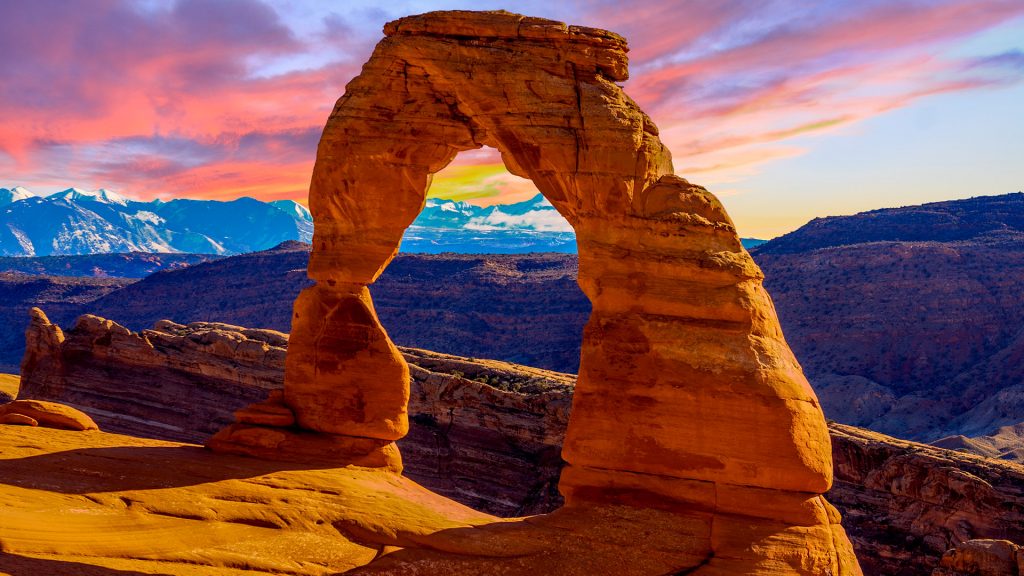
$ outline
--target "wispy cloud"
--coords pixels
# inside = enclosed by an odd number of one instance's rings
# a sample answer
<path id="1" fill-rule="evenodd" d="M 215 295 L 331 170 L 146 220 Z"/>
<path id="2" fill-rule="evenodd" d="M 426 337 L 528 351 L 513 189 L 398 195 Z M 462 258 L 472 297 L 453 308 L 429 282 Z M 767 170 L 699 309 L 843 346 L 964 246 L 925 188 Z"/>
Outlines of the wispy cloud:
<path id="1" fill-rule="evenodd" d="M 334 102 L 371 50 L 385 19 L 395 16 L 378 8 L 293 2 L 285 12 L 259 0 L 185 0 L 154 4 L 112 0 L 94 0 L 86 7 L 53 0 L 0 3 L 0 166 L 5 181 L 120 188 L 143 198 L 168 193 L 224 199 L 243 194 L 266 198 L 304 198 L 319 134 Z M 598 0 L 582 0 L 558 6 L 559 17 L 615 30 L 630 38 L 632 76 L 625 88 L 657 122 L 682 174 L 695 174 L 705 182 L 728 182 L 748 176 L 766 163 L 804 153 L 808 136 L 832 133 L 934 94 L 962 92 L 1017 82 L 1024 77 L 1024 57 L 1018 46 L 982 55 L 951 57 L 947 48 L 982 31 L 1024 15 L 1020 0 L 921 0 L 808 3 L 794 0 L 654 0 L 629 4 Z M 462 154 L 450 168 L 436 178 L 431 194 L 486 202 L 525 199 L 535 192 L 529 182 L 504 173 L 493 150 Z"/>

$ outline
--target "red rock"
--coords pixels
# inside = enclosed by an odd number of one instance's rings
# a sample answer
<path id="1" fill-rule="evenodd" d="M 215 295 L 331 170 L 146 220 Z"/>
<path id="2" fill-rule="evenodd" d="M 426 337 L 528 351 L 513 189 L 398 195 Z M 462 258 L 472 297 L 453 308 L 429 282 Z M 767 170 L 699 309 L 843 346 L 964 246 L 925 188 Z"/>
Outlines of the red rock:
<path id="1" fill-rule="evenodd" d="M 273 390 L 265 402 L 250 405 L 234 412 L 237 422 L 243 423 L 279 427 L 288 427 L 295 424 L 294 412 L 283 403 L 283 390 Z"/>
<path id="2" fill-rule="evenodd" d="M 86 414 L 74 408 L 55 402 L 19 399 L 4 405 L 0 406 L 0 415 L 17 415 L 35 420 L 39 426 L 79 431 L 99 429 L 93 420 Z"/>
<path id="3" fill-rule="evenodd" d="M 617 505 L 666 508 L 697 516 L 697 532 L 711 536 L 690 548 L 702 573 L 861 573 L 837 516 L 820 497 L 832 483 L 831 446 L 819 403 L 785 341 L 759 269 L 745 251 L 722 204 L 705 189 L 674 175 L 670 156 L 653 123 L 615 83 L 627 79 L 626 41 L 612 33 L 507 13 L 453 11 L 404 18 L 386 25 L 384 38 L 334 108 L 319 144 L 308 200 L 317 226 L 308 271 L 316 285 L 303 291 L 295 303 L 285 378 L 285 399 L 302 430 L 390 442 L 408 431 L 409 368 L 378 321 L 368 289 L 395 255 L 404 232 L 423 207 L 430 178 L 462 151 L 488 145 L 498 149 L 510 172 L 530 179 L 575 229 L 580 256 L 579 283 L 594 307 L 584 334 L 579 377 L 562 455 L 569 464 L 558 483 L 569 508 Z M 265 456 L 285 458 L 306 435 L 287 445 L 259 432 L 251 447 Z M 396 574 L 430 565 L 454 572 L 470 566 L 413 555 Z M 238 423 L 228 430 L 236 447 L 249 441 Z M 736 495 L 727 511 L 717 512 L 719 493 Z M 485 562 L 475 570 L 497 570 Z"/>
<path id="4" fill-rule="evenodd" d="M 0 416 L 0 424 L 23 425 L 35 427 L 39 425 L 37 420 L 26 415 L 14 412 L 7 413 Z"/>
<path id="5" fill-rule="evenodd" d="M 940 565 L 932 574 L 936 576 L 1016 576 L 1020 575 L 1018 562 L 1021 552 L 1021 547 L 1007 540 L 970 540 L 960 544 L 946 553 L 942 558 Z"/>

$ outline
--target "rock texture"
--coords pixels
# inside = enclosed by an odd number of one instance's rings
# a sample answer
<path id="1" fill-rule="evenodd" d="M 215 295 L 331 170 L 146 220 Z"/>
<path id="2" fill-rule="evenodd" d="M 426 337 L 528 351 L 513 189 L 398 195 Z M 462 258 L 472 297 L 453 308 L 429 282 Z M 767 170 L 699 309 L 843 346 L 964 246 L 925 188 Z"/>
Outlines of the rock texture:
<path id="1" fill-rule="evenodd" d="M 379 322 L 368 289 L 395 254 L 404 232 L 423 208 L 431 177 L 462 151 L 488 145 L 498 149 L 511 173 L 528 177 L 576 230 L 580 259 L 579 284 L 594 307 L 583 337 L 580 371 L 562 454 L 568 464 L 558 482 L 569 512 L 615 506 L 676 511 L 681 520 L 677 570 L 693 569 L 700 573 L 860 573 L 836 511 L 821 496 L 832 484 L 828 431 L 816 398 L 784 340 L 760 271 L 745 251 L 725 210 L 713 194 L 673 174 L 671 158 L 652 122 L 616 83 L 627 79 L 626 43 L 613 33 L 501 12 L 437 12 L 388 23 L 384 38 L 332 111 L 320 142 L 310 190 L 310 207 L 316 226 L 308 273 L 315 284 L 301 292 L 294 305 L 283 402 L 294 414 L 299 429 L 353 444 L 350 460 L 362 464 L 369 449 L 383 453 L 408 432 L 409 367 Z M 369 573 L 489 571 L 498 562 L 414 554 L 390 557 Z M 269 457 L 270 437 L 285 430 L 238 421 L 209 445 Z M 296 449 L 282 443 L 279 458 L 292 458 Z M 528 572 L 527 565 L 505 562 L 513 572 Z M 398 469 L 398 457 L 388 457 L 385 467 Z"/>
<path id="2" fill-rule="evenodd" d="M 403 455 L 404 474 L 431 490 L 483 511 L 502 516 L 547 513 L 562 503 L 556 487 L 562 465 L 559 453 L 569 418 L 574 377 L 500 362 L 462 358 L 413 349 L 401 349 L 411 371 L 410 433 L 398 443 Z M 867 574 L 929 575 L 947 549 L 971 538 L 1007 538 L 1024 543 L 1024 466 L 900 440 L 848 426 L 831 425 L 836 480 L 829 496 L 843 514 L 843 522 Z M 117 412 L 95 413 L 90 404 L 78 406 L 95 417 L 104 429 L 168 439 L 195 425 L 187 410 L 201 410 L 215 421 L 226 423 L 251 395 L 233 396 L 238 387 L 252 387 L 252 395 L 265 394 L 265 388 L 246 376 L 234 386 L 215 386 L 206 374 L 225 373 L 232 364 L 236 371 L 275 372 L 274 385 L 279 388 L 283 381 L 283 353 L 265 355 L 263 367 L 252 367 L 206 348 L 167 350 L 169 355 L 178 355 L 185 374 L 151 367 L 149 378 L 177 384 L 163 396 L 164 401 L 178 401 L 160 412 L 141 402 L 131 382 L 117 376 L 121 371 L 117 363 L 130 357 L 115 347 L 96 351 L 98 356 L 114 358 L 107 376 L 112 382 L 98 385 L 94 378 L 79 378 L 75 363 L 65 375 L 66 387 L 43 386 L 48 390 L 63 390 L 62 401 L 70 394 L 88 403 L 106 403 L 99 394 L 75 390 L 79 385 L 128 395 L 133 401 L 120 401 Z M 205 409 L 190 404 L 200 389 L 217 389 L 221 395 L 203 399 L 211 405 Z M 210 327 L 202 323 L 176 329 L 188 340 L 196 339 Z M 276 410 L 251 410 L 245 418 L 281 415 Z M 159 425 L 139 425 L 159 415 L 167 416 Z M 245 329 L 221 326 L 214 331 L 236 332 Z M 91 337 L 94 342 L 106 342 L 102 332 Z M 149 334 L 150 342 L 160 343 L 159 335 Z M 228 339 L 227 334 L 207 339 Z"/>
<path id="3" fill-rule="evenodd" d="M 1017 576 L 1024 572 L 1024 548 L 1006 540 L 969 540 L 950 550 L 944 555 L 938 568 L 933 572 L 933 576 Z"/>
<path id="4" fill-rule="evenodd" d="M 0 407 L 0 422 L 7 424 L 12 424 L 34 426 L 41 426 L 75 431 L 98 430 L 96 423 L 86 414 L 74 408 L 54 402 L 34 400 L 15 400 Z"/>
<path id="5" fill-rule="evenodd" d="M 167 440 L 202 442 L 236 418 L 244 424 L 281 427 L 293 424 L 294 414 L 281 403 L 287 335 L 217 323 L 195 323 L 185 326 L 166 321 L 157 322 L 154 328 L 134 334 L 113 321 L 85 315 L 67 334 L 36 310 L 26 337 L 29 343 L 19 397 L 67 402 L 89 413 L 108 431 Z M 414 349 L 402 348 L 411 371 L 410 433 L 398 443 L 405 456 L 405 473 L 422 485 L 477 509 L 504 516 L 550 512 L 563 501 L 555 488 L 562 465 L 560 450 L 571 404 L 574 376 L 495 361 L 468 359 Z M 290 438 L 282 435 L 262 440 L 273 446 Z M 219 439 L 227 449 L 231 435 Z M 301 450 L 301 442 L 292 441 L 293 449 Z"/>
<path id="6" fill-rule="evenodd" d="M 1024 466 L 1017 464 L 900 440 L 865 430 L 843 425 L 832 425 L 832 437 L 836 479 L 829 497 L 843 513 L 845 526 L 854 544 L 866 574 L 928 574 L 937 567 L 944 552 L 972 539 L 1005 539 L 1019 544 L 1024 543 Z"/>
<path id="7" fill-rule="evenodd" d="M 196 323 L 187 327 L 167 321 L 157 323 L 154 329 L 135 333 L 109 320 L 90 315 L 82 316 L 66 334 L 39 309 L 33 309 L 31 322 L 26 334 L 27 349 L 21 368 L 22 378 L 18 398 L 55 400 L 83 408 L 114 432 L 200 442 L 231 421 L 230 411 L 246 403 L 262 400 L 271 389 L 279 388 L 287 336 L 274 331 L 250 329 L 215 323 Z"/>

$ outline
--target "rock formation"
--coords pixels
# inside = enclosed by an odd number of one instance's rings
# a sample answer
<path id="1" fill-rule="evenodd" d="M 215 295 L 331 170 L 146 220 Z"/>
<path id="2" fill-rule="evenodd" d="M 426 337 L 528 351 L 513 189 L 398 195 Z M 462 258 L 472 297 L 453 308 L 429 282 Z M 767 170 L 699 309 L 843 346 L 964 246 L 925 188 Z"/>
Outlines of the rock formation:
<path id="1" fill-rule="evenodd" d="M 828 496 L 843 513 L 845 526 L 856 548 L 866 574 L 930 574 L 946 551 L 972 539 L 1004 539 L 1024 544 L 1024 465 L 904 441 L 845 425 L 831 425 L 836 482 Z"/>
<path id="2" fill-rule="evenodd" d="M 217 323 L 198 322 L 185 326 L 162 320 L 151 329 L 134 334 L 113 321 L 86 315 L 72 329 L 64 332 L 36 310 L 26 336 L 29 343 L 19 397 L 64 402 L 90 413 L 107 431 L 166 440 L 200 443 L 231 422 L 236 409 L 242 422 L 286 427 L 293 417 L 279 402 L 283 382 L 287 335 Z M 403 347 L 411 371 L 410 433 L 398 443 L 405 456 L 405 474 L 431 490 L 492 514 L 508 516 L 550 512 L 562 501 L 555 488 L 562 465 L 559 454 L 569 414 L 574 376 L 495 361 L 468 359 Z M 269 395 L 270 401 L 244 407 Z"/>
<path id="3" fill-rule="evenodd" d="M 599 515 L 605 507 L 633 507 L 643 516 L 656 509 L 673 511 L 679 520 L 674 570 L 695 569 L 702 573 L 860 573 L 837 513 L 822 497 L 832 482 L 830 442 L 819 404 L 784 340 L 760 271 L 743 248 L 726 211 L 712 194 L 674 174 L 670 154 L 659 140 L 656 126 L 615 83 L 627 79 L 626 43 L 613 33 L 502 12 L 437 12 L 388 23 L 384 38 L 334 108 L 321 139 L 309 194 L 316 229 L 308 272 L 315 283 L 295 300 L 283 400 L 274 409 L 292 411 L 297 427 L 285 428 L 240 421 L 216 436 L 212 448 L 273 458 L 293 459 L 301 442 L 332 447 L 320 455 L 339 463 L 369 463 L 397 471 L 402 466 L 393 443 L 408 433 L 409 368 L 377 318 L 368 288 L 395 255 L 403 233 L 422 209 L 430 179 L 461 151 L 490 146 L 497 148 L 510 172 L 530 179 L 576 230 L 580 258 L 579 283 L 594 307 L 583 337 L 580 372 L 562 454 L 568 463 L 558 485 L 568 504 L 543 524 L 574 514 Z M 433 571 L 489 571 L 499 564 L 441 554 L 395 554 L 367 573 L 403 572 L 431 565 Z M 529 571 L 521 562 L 505 561 L 509 570 Z"/>
<path id="4" fill-rule="evenodd" d="M 933 576 L 1018 576 L 1024 572 L 1024 548 L 1006 540 L 969 540 L 950 550 L 943 556 L 940 566 L 933 572 Z"/>
<path id="5" fill-rule="evenodd" d="M 405 475 L 431 490 L 488 513 L 507 516 L 552 512 L 562 501 L 555 489 L 562 466 L 559 454 L 569 417 L 574 377 L 500 362 L 462 358 L 413 349 L 401 349 L 411 372 L 410 433 L 398 443 L 404 458 Z M 831 432 L 836 480 L 828 496 L 836 505 L 867 575 L 930 575 L 946 550 L 973 538 L 1005 538 L 1024 543 L 1024 466 L 918 444 L 834 423 Z M 218 352 L 221 346 L 169 346 L 169 341 L 226 341 L 248 329 L 200 322 L 187 327 L 164 322 L 144 334 L 157 351 L 175 358 L 176 369 L 149 364 L 145 381 L 128 380 L 117 375 L 137 373 L 130 363 L 135 356 L 119 347 L 129 341 L 108 336 L 122 329 L 110 321 L 83 323 L 79 329 L 106 328 L 83 336 L 69 329 L 65 341 L 93 342 L 94 353 L 78 345 L 74 354 L 61 354 L 65 368 L 60 385 L 37 381 L 34 373 L 26 373 L 26 389 L 60 391 L 62 396 L 39 396 L 52 401 L 76 397 L 106 430 L 165 439 L 201 437 L 191 409 L 216 422 L 229 422 L 234 411 L 267 391 L 254 375 L 272 373 L 271 385 L 279 389 L 283 382 L 284 352 L 234 359 Z M 159 411 L 145 399 L 144 381 L 166 382 L 159 399 L 170 403 Z M 91 372 L 98 358 L 110 358 L 107 373 Z M 233 383 L 213 376 L 230 372 L 242 379 Z M 118 412 L 92 408 L 113 403 Z M 37 322 L 36 329 L 55 330 Z"/>
<path id="6" fill-rule="evenodd" d="M 16 400 L 0 406 L 0 423 L 17 425 L 40 426 L 76 431 L 93 430 L 98 430 L 98 426 L 88 415 L 74 408 L 56 402 L 33 400 Z"/>
<path id="7" fill-rule="evenodd" d="M 66 334 L 39 309 L 33 309 L 26 337 L 26 353 L 21 366 L 22 379 L 18 397 L 54 400 L 85 409 L 112 431 L 129 434 L 201 442 L 229 422 L 231 410 L 265 398 L 269 391 L 279 388 L 287 336 L 273 331 L 240 328 L 218 323 L 197 323 L 187 327 L 167 321 L 157 323 L 154 329 L 135 333 L 109 320 L 90 315 L 82 316 Z"/>

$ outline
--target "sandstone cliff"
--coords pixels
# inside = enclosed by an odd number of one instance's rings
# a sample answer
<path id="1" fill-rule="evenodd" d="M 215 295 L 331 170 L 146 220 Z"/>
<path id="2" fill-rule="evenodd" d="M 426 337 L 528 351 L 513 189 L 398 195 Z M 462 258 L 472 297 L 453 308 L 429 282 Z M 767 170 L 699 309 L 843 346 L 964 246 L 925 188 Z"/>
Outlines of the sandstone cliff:
<path id="1" fill-rule="evenodd" d="M 406 475 L 434 491 L 484 511 L 504 516 L 548 512 L 562 502 L 555 488 L 562 464 L 559 452 L 570 410 L 573 376 L 498 362 L 463 358 L 412 349 L 402 349 L 411 371 L 410 432 L 399 444 L 404 457 Z M 945 551 L 960 542 L 977 538 L 1004 538 L 1024 543 L 1024 466 L 909 442 L 835 423 L 831 427 L 836 482 L 829 496 L 837 505 L 867 574 L 929 574 Z M 232 420 L 231 412 L 283 383 L 283 352 L 234 357 L 223 353 L 224 343 L 237 343 L 248 330 L 228 325 L 197 323 L 187 327 L 164 322 L 144 334 L 151 346 L 178 360 L 148 365 L 148 379 L 137 382 L 118 376 L 138 369 L 139 353 L 130 339 L 113 322 L 89 319 L 67 333 L 67 341 L 92 342 L 92 348 L 79 348 L 70 357 L 62 351 L 59 355 L 67 369 L 56 387 L 47 375 L 26 370 L 25 396 L 67 401 L 72 398 L 105 429 L 158 438 L 190 438 L 197 442 L 214 430 L 188 414 L 193 410 L 218 423 Z M 143 400 L 146 382 L 167 382 L 161 401 L 168 403 L 165 410 Z M 90 372 L 99 358 L 109 359 L 106 372 Z M 93 408 L 115 402 L 118 412 Z M 53 331 L 38 320 L 32 330 Z M 170 341 L 189 343 L 171 348 Z M 46 339 L 30 336 L 30 341 L 42 342 Z"/>
<path id="2" fill-rule="evenodd" d="M 944 552 L 966 541 L 976 539 L 1005 539 L 1019 544 L 1024 543 L 1024 465 L 901 440 L 855 427 L 835 424 L 831 426 L 836 481 L 829 495 L 843 513 L 843 521 L 853 541 L 866 574 L 929 574 L 937 565 Z"/>
<path id="3" fill-rule="evenodd" d="M 287 335 L 276 332 L 250 329 L 219 323 L 195 323 L 185 326 L 168 321 L 157 322 L 153 329 L 134 333 L 109 320 L 86 314 L 66 333 L 47 320 L 40 310 L 34 312 L 27 336 L 31 348 L 26 354 L 19 398 L 54 399 L 85 410 L 107 431 L 144 437 L 200 443 L 233 420 L 233 411 L 266 398 L 269 391 L 282 388 Z M 413 381 L 409 407 L 412 422 L 409 435 L 401 441 L 407 475 L 435 491 L 482 510 L 505 516 L 549 511 L 562 501 L 555 487 L 562 464 L 559 452 L 570 410 L 573 376 L 496 361 L 463 358 L 403 347 Z"/>

